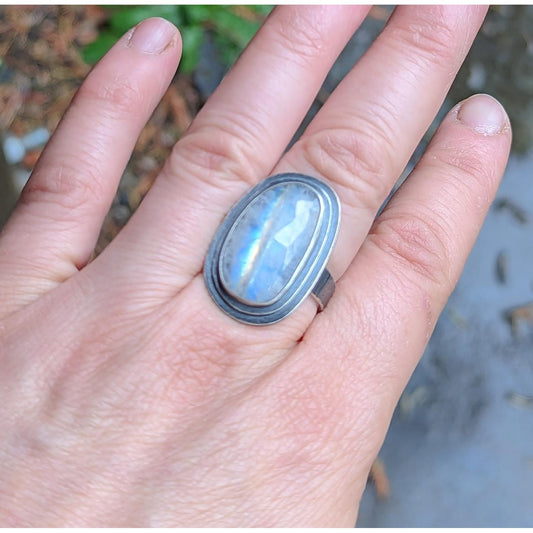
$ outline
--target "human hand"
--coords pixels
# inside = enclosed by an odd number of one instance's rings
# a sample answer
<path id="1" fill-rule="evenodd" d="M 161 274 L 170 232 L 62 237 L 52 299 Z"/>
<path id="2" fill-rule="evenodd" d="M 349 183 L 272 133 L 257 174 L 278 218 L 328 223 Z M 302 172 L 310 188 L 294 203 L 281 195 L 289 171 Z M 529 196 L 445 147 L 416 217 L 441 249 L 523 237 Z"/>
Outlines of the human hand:
<path id="1" fill-rule="evenodd" d="M 376 42 L 335 91 L 298 142 L 283 153 L 337 55 L 366 14 L 366 7 L 278 7 L 175 148 L 144 202 L 116 239 L 93 262 L 89 261 L 103 219 L 139 133 L 172 78 L 180 53 L 180 38 L 171 24 L 152 18 L 121 39 L 89 75 L 42 156 L 0 240 L 0 380 L 1 408 L 0 514 L 2 525 L 349 526 L 355 524 L 358 501 L 399 397 L 428 340 L 439 313 L 454 286 L 503 173 L 510 144 L 510 127 L 503 109 L 488 96 L 477 96 L 454 108 L 442 124 L 421 162 L 375 222 L 375 215 L 442 102 L 485 14 L 484 7 L 399 7 Z M 201 269 L 210 242 L 224 215 L 248 188 L 270 174 L 296 171 L 329 181 L 342 202 L 342 227 L 328 267 L 337 281 L 337 290 L 323 314 L 309 298 L 295 313 L 275 325 L 256 327 L 235 322 L 215 307 L 205 287 Z"/>

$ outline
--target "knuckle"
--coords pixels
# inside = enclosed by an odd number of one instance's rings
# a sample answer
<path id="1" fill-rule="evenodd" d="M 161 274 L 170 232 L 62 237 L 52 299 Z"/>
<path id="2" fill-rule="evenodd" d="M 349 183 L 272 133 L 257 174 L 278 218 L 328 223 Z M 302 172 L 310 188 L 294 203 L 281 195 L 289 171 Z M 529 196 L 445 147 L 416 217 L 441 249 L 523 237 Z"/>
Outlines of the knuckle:
<path id="1" fill-rule="evenodd" d="M 185 335 L 180 335 L 178 340 L 180 344 L 179 352 L 174 348 L 160 344 L 152 348 L 151 356 L 149 361 L 143 361 L 141 368 L 146 364 L 146 374 L 155 377 L 149 394 L 156 397 L 166 405 L 181 406 L 180 411 L 188 406 L 201 406 L 217 397 L 227 380 L 223 378 L 227 367 L 223 364 L 223 359 L 217 360 L 216 356 L 221 355 L 219 349 L 215 351 L 215 346 L 206 339 L 201 342 L 193 343 L 192 337 Z"/>
<path id="2" fill-rule="evenodd" d="M 282 389 L 277 391 L 279 420 L 279 433 L 290 440 L 297 449 L 304 450 L 311 446 L 320 448 L 321 444 L 330 439 L 339 429 L 339 423 L 349 410 L 347 398 L 336 388 L 331 386 L 329 380 L 330 376 L 324 376 L 313 372 L 299 375 L 290 376 L 290 380 L 281 385 Z"/>
<path id="3" fill-rule="evenodd" d="M 389 148 L 390 144 L 388 135 L 381 126 L 375 124 L 371 125 L 363 119 L 359 123 L 357 129 L 351 129 L 323 130 L 303 139 L 298 142 L 304 158 L 316 171 L 339 186 L 342 190 L 343 203 L 353 208 L 375 209 L 380 206 L 390 189 L 389 176 L 393 173 L 394 165 Z M 362 123 L 369 127 L 361 128 Z"/>
<path id="4" fill-rule="evenodd" d="M 188 352 L 195 354 L 191 363 L 203 361 L 199 366 L 213 369 L 217 372 L 224 371 L 230 367 L 238 360 L 241 350 L 235 336 L 220 322 L 211 322 L 208 328 L 203 320 L 191 320 L 189 329 L 190 333 L 184 343 L 186 348 L 188 344 Z"/>
<path id="5" fill-rule="evenodd" d="M 397 25 L 392 32 L 392 43 L 401 50 L 409 50 L 405 57 L 414 59 L 417 63 L 422 61 L 427 64 L 448 67 L 450 63 L 455 63 L 457 51 L 454 45 L 458 40 L 458 33 L 454 24 L 446 11 L 446 7 L 422 7 L 414 12 L 407 21 Z"/>
<path id="6" fill-rule="evenodd" d="M 364 462 L 365 447 L 375 441 L 364 426 L 358 434 L 350 424 L 354 408 L 348 409 L 347 405 L 342 406 L 343 412 L 336 411 L 329 396 L 322 397 L 319 390 L 311 395 L 303 397 L 295 393 L 286 408 L 287 413 L 277 410 L 275 423 L 269 426 L 267 440 L 270 444 L 270 453 L 266 460 L 269 472 L 276 476 L 286 476 L 288 472 L 299 480 L 309 494 L 320 493 L 324 484 L 316 481 L 324 478 L 324 473 L 343 467 L 339 462 L 339 450 L 342 450 L 340 456 L 357 456 L 359 464 Z M 328 406 L 329 416 L 323 416 L 324 406 Z"/>
<path id="7" fill-rule="evenodd" d="M 297 8 L 292 8 L 288 8 L 285 17 L 277 17 L 272 25 L 273 37 L 269 42 L 271 47 L 277 44 L 277 48 L 280 55 L 285 56 L 288 54 L 296 60 L 300 60 L 306 64 L 310 63 L 324 53 L 326 40 L 324 35 L 320 28 L 320 16 L 311 16 Z"/>
<path id="8" fill-rule="evenodd" d="M 86 151 L 76 155 L 75 159 L 71 156 L 65 156 L 60 164 L 45 165 L 37 169 L 37 175 L 29 180 L 21 195 L 21 203 L 26 204 L 37 202 L 55 204 L 68 211 L 83 209 L 94 199 L 102 198 L 104 193 L 101 178 L 96 170 L 98 166 L 92 155 Z"/>
<path id="9" fill-rule="evenodd" d="M 474 141 L 469 142 L 463 139 L 461 143 L 453 142 L 441 145 L 433 152 L 431 164 L 434 168 L 438 168 L 440 173 L 445 172 L 449 182 L 453 181 L 457 190 L 458 198 L 464 197 L 466 191 L 478 196 L 481 191 L 487 191 L 487 201 L 490 201 L 491 191 L 495 189 L 499 180 L 499 175 L 497 171 L 497 166 L 492 164 L 493 154 L 491 146 Z"/>
<path id="10" fill-rule="evenodd" d="M 228 182 L 243 182 L 250 185 L 254 184 L 256 172 L 254 166 L 255 157 L 253 148 L 246 138 L 217 126 L 210 126 L 206 125 L 189 134 L 175 145 L 167 162 L 163 175 L 172 180 L 177 175 L 186 179 L 190 177 L 196 181 L 204 181 L 211 186 L 227 189 Z"/>
<path id="11" fill-rule="evenodd" d="M 367 424 L 367 419 L 371 417 L 364 413 L 375 413 L 376 409 L 372 404 L 372 397 L 361 393 L 353 388 L 353 381 L 346 379 L 347 375 L 353 374 L 353 367 L 339 379 L 330 373 L 304 372 L 300 369 L 296 375 L 289 371 L 287 377 L 271 395 L 276 398 L 277 425 L 272 429 L 272 433 L 280 444 L 279 448 L 288 459 L 292 468 L 297 470 L 301 468 L 308 472 L 317 470 L 329 465 L 338 451 L 339 444 L 349 442 L 353 445 L 353 439 L 357 434 L 358 452 L 365 454 L 375 447 L 378 438 L 372 424 Z M 353 364 L 353 355 L 347 357 Z M 354 411 L 354 405 L 359 406 Z"/>
<path id="12" fill-rule="evenodd" d="M 80 87 L 73 103 L 74 107 L 79 102 L 84 100 L 94 102 L 98 105 L 97 109 L 101 111 L 119 116 L 126 115 L 130 116 L 144 106 L 145 99 L 143 96 L 140 84 L 134 77 L 117 73 L 103 81 L 90 79 Z"/>
<path id="13" fill-rule="evenodd" d="M 234 335 L 219 321 L 213 321 L 205 317 L 205 313 L 194 312 L 178 330 L 174 327 L 165 327 L 158 334 L 156 345 L 156 357 L 151 357 L 147 362 L 159 377 L 160 385 L 171 404 L 188 403 L 199 404 L 210 401 L 220 393 L 228 389 L 234 367 L 238 365 L 243 355 L 242 347 Z"/>
<path id="14" fill-rule="evenodd" d="M 369 238 L 396 263 L 402 277 L 414 276 L 413 280 L 421 287 L 427 287 L 429 281 L 430 286 L 447 287 L 450 283 L 451 276 L 449 254 L 444 237 L 447 233 L 447 229 L 440 225 L 433 214 L 397 214 L 387 217 L 385 210 L 381 218 L 371 231 Z"/>

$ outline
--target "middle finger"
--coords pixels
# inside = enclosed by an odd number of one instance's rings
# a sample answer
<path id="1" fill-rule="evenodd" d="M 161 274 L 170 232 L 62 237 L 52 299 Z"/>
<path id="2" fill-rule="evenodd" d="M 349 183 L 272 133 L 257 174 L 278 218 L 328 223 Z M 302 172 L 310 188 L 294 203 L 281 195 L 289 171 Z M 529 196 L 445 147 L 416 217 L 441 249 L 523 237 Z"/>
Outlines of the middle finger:
<path id="1" fill-rule="evenodd" d="M 344 273 L 367 234 L 377 212 L 405 167 L 417 144 L 433 120 L 483 20 L 486 10 L 485 6 L 403 6 L 397 8 L 383 32 L 373 45 L 337 88 L 302 136 L 276 167 L 273 173 L 298 172 L 317 177 L 330 182 L 342 201 L 342 218 L 336 245 L 327 268 L 336 280 Z"/>

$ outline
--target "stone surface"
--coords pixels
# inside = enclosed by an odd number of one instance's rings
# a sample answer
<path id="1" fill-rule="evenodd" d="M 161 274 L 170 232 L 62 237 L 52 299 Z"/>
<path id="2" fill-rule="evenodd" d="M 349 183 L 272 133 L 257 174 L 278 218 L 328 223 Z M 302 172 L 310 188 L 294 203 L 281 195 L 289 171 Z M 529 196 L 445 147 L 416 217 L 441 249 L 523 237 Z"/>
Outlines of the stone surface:
<path id="1" fill-rule="evenodd" d="M 315 237 L 321 208 L 319 198 L 312 188 L 302 183 L 286 183 L 277 185 L 267 190 L 257 197 L 237 220 L 223 245 L 219 263 L 221 281 L 226 291 L 239 300 L 250 305 L 266 305 L 278 299 L 283 293 L 288 281 L 299 271 L 304 256 Z"/>
<path id="2" fill-rule="evenodd" d="M 34 150 L 42 146 L 47 143 L 50 137 L 49 131 L 44 127 L 39 127 L 24 136 L 21 140 L 26 150 Z"/>
<path id="3" fill-rule="evenodd" d="M 25 149 L 24 145 L 20 139 L 14 136 L 10 136 L 4 139 L 3 145 L 3 149 L 4 153 L 7 163 L 11 164 L 15 164 L 20 162 L 24 157 L 25 153 Z"/>

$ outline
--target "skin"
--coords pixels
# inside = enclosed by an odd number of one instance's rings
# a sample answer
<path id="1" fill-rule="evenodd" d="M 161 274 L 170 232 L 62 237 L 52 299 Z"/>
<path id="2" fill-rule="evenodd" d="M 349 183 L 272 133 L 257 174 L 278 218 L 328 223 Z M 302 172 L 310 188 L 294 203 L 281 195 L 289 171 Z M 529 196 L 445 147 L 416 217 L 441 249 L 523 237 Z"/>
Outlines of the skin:
<path id="1" fill-rule="evenodd" d="M 430 336 L 438 316 L 458 278 L 503 174 L 511 139 L 509 121 L 498 103 L 483 95 L 459 105 L 444 120 L 421 162 L 376 221 L 377 211 L 439 107 L 484 17 L 486 7 L 398 6 L 382 34 L 328 100 L 300 140 L 284 155 L 285 149 L 334 60 L 367 13 L 365 6 L 277 8 L 177 145 L 142 205 L 116 239 L 93 261 L 89 261 L 102 222 L 138 134 L 170 82 L 180 58 L 179 32 L 167 24 L 168 41 L 156 52 L 139 51 L 137 37 L 156 34 L 163 21 L 153 18 L 122 38 L 88 76 L 42 156 L 0 240 L 0 458 L 0 513 L 2 526 L 353 526 L 370 467 L 383 441 L 395 406 Z M 270 174 L 288 171 L 306 173 L 328 181 L 340 196 L 343 211 L 340 234 L 329 266 L 338 287 L 326 310 L 318 315 L 312 298 L 281 323 L 259 328 L 239 323 L 224 315 L 212 302 L 203 283 L 202 264 L 212 236 L 229 208 L 254 184 Z M 500 114 L 501 127 L 491 129 L 473 110 L 472 102 Z"/>

